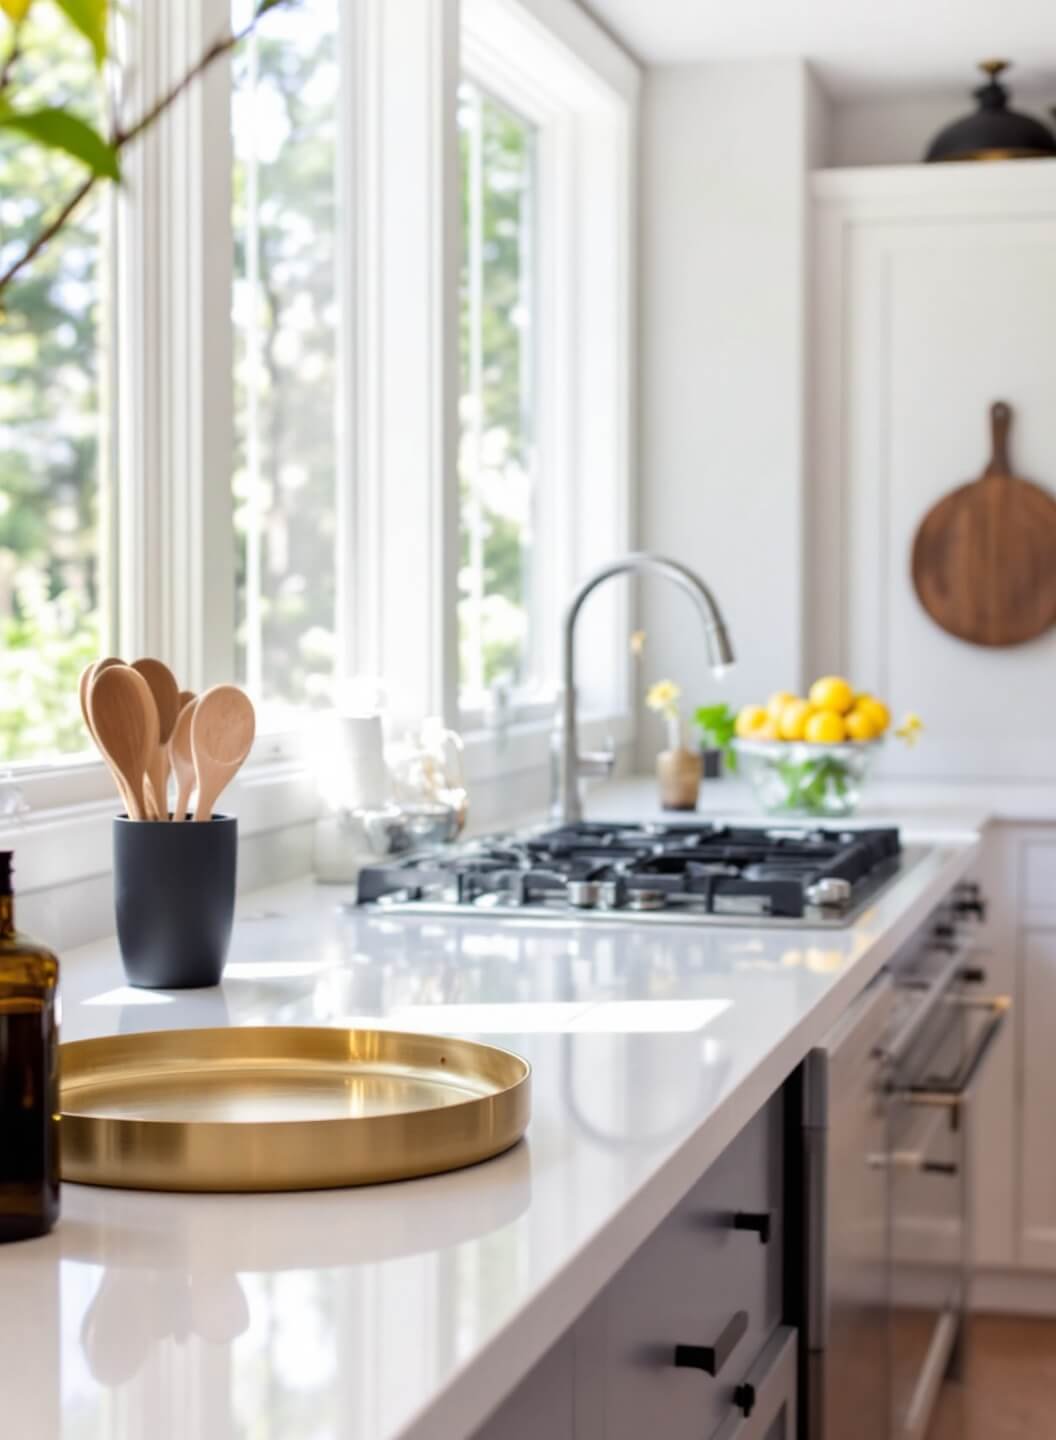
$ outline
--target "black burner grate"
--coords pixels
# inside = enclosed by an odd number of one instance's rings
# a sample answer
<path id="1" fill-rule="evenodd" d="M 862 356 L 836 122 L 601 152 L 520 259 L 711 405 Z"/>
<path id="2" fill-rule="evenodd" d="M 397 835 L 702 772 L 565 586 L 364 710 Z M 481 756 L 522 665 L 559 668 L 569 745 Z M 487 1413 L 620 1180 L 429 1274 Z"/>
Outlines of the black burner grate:
<path id="1" fill-rule="evenodd" d="M 718 826 L 701 824 L 625 825 L 583 822 L 523 837 L 493 837 L 365 868 L 359 877 L 358 902 L 368 903 L 391 897 L 412 901 L 440 897 L 468 906 L 490 895 L 515 906 L 577 904 L 582 882 L 602 887 L 603 904 L 616 908 L 647 898 L 659 907 L 688 907 L 708 913 L 742 910 L 790 918 L 802 917 L 809 907 L 808 889 L 820 879 L 845 879 L 854 888 L 899 857 L 900 841 L 897 829 L 848 830 Z"/>

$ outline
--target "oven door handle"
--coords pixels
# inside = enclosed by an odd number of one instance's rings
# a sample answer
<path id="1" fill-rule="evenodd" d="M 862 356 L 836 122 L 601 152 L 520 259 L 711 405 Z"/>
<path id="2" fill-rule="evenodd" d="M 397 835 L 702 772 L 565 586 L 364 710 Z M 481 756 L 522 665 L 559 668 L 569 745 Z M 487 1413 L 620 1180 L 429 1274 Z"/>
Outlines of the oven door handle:
<path id="1" fill-rule="evenodd" d="M 945 997 L 953 992 L 964 966 L 966 950 L 959 945 L 952 956 L 933 979 L 923 989 L 919 1000 L 903 1025 L 879 1050 L 880 1057 L 889 1067 L 894 1068 L 900 1065 Z"/>
<path id="2" fill-rule="evenodd" d="M 892 1151 L 883 1153 L 872 1153 L 867 1156 L 867 1163 L 870 1169 L 906 1170 L 918 1173 L 940 1175 L 951 1177 L 959 1175 L 960 1167 L 956 1162 L 930 1160 L 925 1153 L 920 1151 Z"/>
<path id="3" fill-rule="evenodd" d="M 986 1011 L 990 1015 L 983 1026 L 972 1051 L 948 1083 L 911 1086 L 903 1093 L 909 1102 L 918 1105 L 957 1108 L 967 1098 L 976 1079 L 1004 1025 L 1011 1007 L 1011 998 L 1005 994 L 986 998 L 958 997 L 956 1003 L 964 1008 Z"/>

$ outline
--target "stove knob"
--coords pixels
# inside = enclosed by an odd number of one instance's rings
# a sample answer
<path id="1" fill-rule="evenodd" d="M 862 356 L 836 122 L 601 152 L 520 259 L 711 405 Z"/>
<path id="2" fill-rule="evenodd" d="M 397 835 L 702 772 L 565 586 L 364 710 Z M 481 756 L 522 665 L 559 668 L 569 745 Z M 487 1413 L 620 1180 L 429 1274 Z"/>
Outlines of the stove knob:
<path id="1" fill-rule="evenodd" d="M 626 902 L 626 882 L 620 875 L 614 879 L 601 882 L 599 886 L 599 905 L 605 909 L 615 909 L 622 908 Z"/>
<path id="2" fill-rule="evenodd" d="M 809 903 L 825 908 L 844 908 L 851 900 L 852 888 L 850 882 L 839 877 L 825 877 L 808 886 L 805 893 Z"/>
<path id="3" fill-rule="evenodd" d="M 628 908 L 637 911 L 654 911 L 664 909 L 666 905 L 666 897 L 664 892 L 660 891 L 639 889 L 630 891 L 628 899 Z"/>
<path id="4" fill-rule="evenodd" d="M 599 899 L 599 887 L 596 881 L 568 881 L 566 892 L 568 903 L 576 908 L 589 909 L 596 907 Z"/>

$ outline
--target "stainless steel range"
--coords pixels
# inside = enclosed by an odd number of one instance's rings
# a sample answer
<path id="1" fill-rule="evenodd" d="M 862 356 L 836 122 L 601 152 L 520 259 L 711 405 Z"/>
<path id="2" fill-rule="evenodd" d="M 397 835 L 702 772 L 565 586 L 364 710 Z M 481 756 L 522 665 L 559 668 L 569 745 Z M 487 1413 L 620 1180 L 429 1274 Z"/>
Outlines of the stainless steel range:
<path id="1" fill-rule="evenodd" d="M 972 1096 L 1010 1012 L 1008 997 L 978 992 L 987 978 L 976 951 L 973 921 L 983 919 L 984 901 L 977 885 L 963 882 L 928 918 L 855 1002 L 820 1047 L 810 1053 L 803 1069 L 802 1229 L 798 1251 L 804 1269 L 803 1436 L 813 1440 L 925 1440 L 941 1384 L 963 1372 L 972 1259 Z"/>
<path id="2" fill-rule="evenodd" d="M 367 865 L 359 875 L 357 902 L 389 910 L 423 914 L 508 913 L 534 919 L 625 918 L 648 922 L 846 926 L 912 858 L 902 848 L 897 829 L 779 828 L 696 823 L 626 824 L 581 821 L 525 834 L 496 836 Z"/>

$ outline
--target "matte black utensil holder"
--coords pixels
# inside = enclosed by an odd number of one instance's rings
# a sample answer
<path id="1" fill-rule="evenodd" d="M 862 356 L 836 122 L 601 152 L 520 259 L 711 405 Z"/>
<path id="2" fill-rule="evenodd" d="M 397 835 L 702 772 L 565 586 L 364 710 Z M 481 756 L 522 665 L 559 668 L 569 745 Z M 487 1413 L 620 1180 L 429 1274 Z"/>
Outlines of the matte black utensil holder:
<path id="1" fill-rule="evenodd" d="M 235 903 L 237 859 L 237 818 L 215 814 L 210 821 L 169 823 L 131 820 L 126 816 L 114 817 L 114 884 L 117 933 L 127 979 L 133 987 L 170 989 L 215 986 L 220 982 L 230 941 Z"/>

